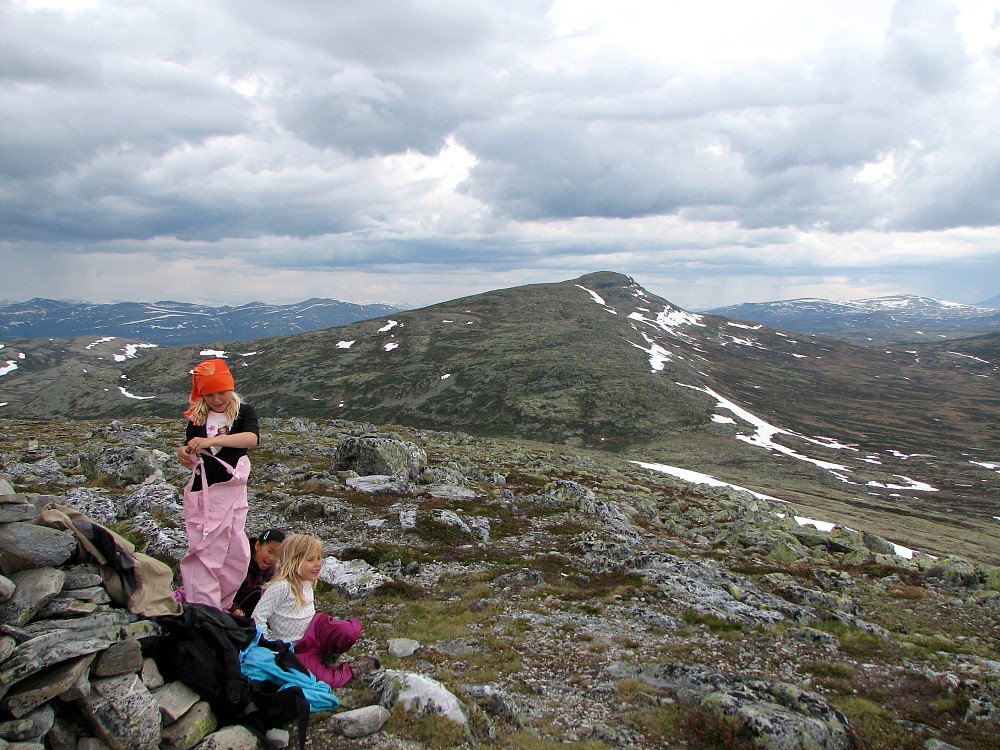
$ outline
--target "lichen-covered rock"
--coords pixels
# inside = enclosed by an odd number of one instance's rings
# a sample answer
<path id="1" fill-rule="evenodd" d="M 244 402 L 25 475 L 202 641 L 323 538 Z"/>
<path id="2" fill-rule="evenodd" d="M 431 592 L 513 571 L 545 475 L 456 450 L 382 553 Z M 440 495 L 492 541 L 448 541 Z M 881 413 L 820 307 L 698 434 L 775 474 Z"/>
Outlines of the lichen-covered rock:
<path id="1" fill-rule="evenodd" d="M 382 670 L 374 679 L 371 686 L 378 696 L 381 705 L 391 710 L 395 706 L 400 706 L 405 710 L 416 715 L 429 714 L 439 714 L 463 726 L 468 724 L 468 713 L 461 701 L 441 683 L 423 675 L 395 670 Z"/>
<path id="2" fill-rule="evenodd" d="M 869 531 L 862 531 L 862 542 L 868 549 L 880 554 L 889 555 L 896 555 L 895 547 L 889 542 L 883 538 Z"/>
<path id="3" fill-rule="evenodd" d="M 85 515 L 93 521 L 103 525 L 109 525 L 119 521 L 119 511 L 114 499 L 106 489 L 86 487 L 77 487 L 67 492 L 60 503 L 69 507 Z M 122 517 L 126 517 L 123 513 Z"/>
<path id="4" fill-rule="evenodd" d="M 747 679 L 737 675 L 724 675 L 702 665 L 668 664 L 642 664 L 618 662 L 609 667 L 609 672 L 616 678 L 637 678 L 674 693 L 681 702 L 697 706 L 717 719 L 733 723 L 751 735 L 756 746 L 777 750 L 846 750 L 852 746 L 852 730 L 846 717 L 817 694 L 788 683 L 768 680 Z"/>
<path id="5" fill-rule="evenodd" d="M 46 702 L 70 689 L 81 676 L 85 675 L 95 656 L 91 654 L 79 658 L 68 660 L 19 682 L 4 697 L 0 705 L 14 717 L 21 717 Z"/>
<path id="6" fill-rule="evenodd" d="M 577 506 L 582 502 L 591 502 L 597 499 L 593 491 L 577 482 L 569 480 L 556 480 L 544 486 L 544 494 L 551 498 L 556 499 L 562 502 L 573 506 Z"/>
<path id="7" fill-rule="evenodd" d="M 123 628 L 119 626 L 98 627 L 75 630 L 61 628 L 44 633 L 17 645 L 9 658 L 0 665 L 0 685 L 10 685 L 28 677 L 46 668 L 72 658 L 100 651 L 121 640 Z"/>
<path id="8" fill-rule="evenodd" d="M 161 734 L 161 750 L 189 750 L 218 728 L 218 720 L 207 702 L 199 701 L 175 721 L 164 727 Z"/>
<path id="9" fill-rule="evenodd" d="M 19 627 L 27 622 L 61 591 L 66 577 L 64 571 L 50 566 L 31 569 L 18 571 L 12 574 L 9 580 L 14 587 L 12 596 L 0 606 L 0 622 Z"/>
<path id="10" fill-rule="evenodd" d="M 392 715 L 383 705 L 371 705 L 336 714 L 331 717 L 329 724 L 338 734 L 352 739 L 369 736 L 380 730 Z"/>
<path id="11" fill-rule="evenodd" d="M 104 741 L 113 750 L 153 750 L 159 745 L 161 728 L 160 712 L 156 702 L 136 674 L 130 674 L 91 681 L 92 692 L 79 701 L 81 710 Z"/>
<path id="12" fill-rule="evenodd" d="M 154 474 L 158 469 L 158 460 L 149 449 L 132 445 L 124 446 L 106 446 L 102 450 L 88 452 L 80 456 L 81 467 L 86 477 L 91 480 L 106 478 L 119 487 L 124 487 L 142 482 Z"/>
<path id="13" fill-rule="evenodd" d="M 6 576 L 16 571 L 49 566 L 57 567 L 67 562 L 76 550 L 77 546 L 76 537 L 70 532 L 24 522 L 17 522 L 0 525 L 0 569 Z"/>
<path id="14" fill-rule="evenodd" d="M 321 580 L 335 587 L 345 596 L 349 598 L 362 598 L 383 584 L 393 580 L 375 569 L 365 561 L 360 559 L 345 561 L 341 561 L 334 557 L 328 557 L 323 560 L 320 576 Z"/>
<path id="15" fill-rule="evenodd" d="M 64 483 L 67 479 L 62 466 L 51 456 L 46 456 L 37 460 L 8 463 L 4 468 L 5 472 L 16 485 L 46 485 Z"/>
<path id="16" fill-rule="evenodd" d="M 352 470 L 361 476 L 374 475 L 389 475 L 416 480 L 427 463 L 427 453 L 412 442 L 384 437 L 365 436 L 367 437 L 349 437 L 343 440 L 338 447 L 332 466 L 334 471 Z"/>
<path id="17" fill-rule="evenodd" d="M 127 518 L 134 517 L 141 513 L 154 512 L 165 517 L 175 516 L 182 519 L 183 511 L 180 492 L 174 485 L 162 483 L 142 485 L 126 497 L 122 504 L 123 516 Z"/>
<path id="18" fill-rule="evenodd" d="M 385 474 L 375 474 L 348 478 L 345 483 L 350 487 L 366 494 L 381 495 L 396 495 L 407 494 L 412 490 L 412 486 L 408 480 L 403 477 Z"/>
<path id="19" fill-rule="evenodd" d="M 258 750 L 260 743 L 258 736 L 242 725 L 231 725 L 220 729 L 208 735 L 196 746 L 198 750 Z"/>

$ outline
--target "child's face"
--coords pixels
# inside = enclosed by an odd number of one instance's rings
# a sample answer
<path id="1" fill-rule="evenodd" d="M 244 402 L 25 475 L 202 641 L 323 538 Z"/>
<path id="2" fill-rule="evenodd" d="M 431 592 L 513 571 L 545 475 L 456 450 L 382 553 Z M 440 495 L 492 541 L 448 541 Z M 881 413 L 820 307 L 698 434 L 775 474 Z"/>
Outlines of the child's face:
<path id="1" fill-rule="evenodd" d="M 211 411 L 221 413 L 226 411 L 232 400 L 233 390 L 227 390 L 203 395 L 202 397 Z"/>
<path id="2" fill-rule="evenodd" d="M 322 555 L 320 550 L 313 550 L 308 553 L 299 566 L 298 573 L 301 579 L 314 582 L 318 580 L 322 565 Z"/>
<path id="3" fill-rule="evenodd" d="M 267 568 L 276 564 L 280 550 L 280 543 L 276 541 L 270 541 L 262 543 L 258 541 L 255 545 L 254 557 L 257 564 L 261 569 Z"/>

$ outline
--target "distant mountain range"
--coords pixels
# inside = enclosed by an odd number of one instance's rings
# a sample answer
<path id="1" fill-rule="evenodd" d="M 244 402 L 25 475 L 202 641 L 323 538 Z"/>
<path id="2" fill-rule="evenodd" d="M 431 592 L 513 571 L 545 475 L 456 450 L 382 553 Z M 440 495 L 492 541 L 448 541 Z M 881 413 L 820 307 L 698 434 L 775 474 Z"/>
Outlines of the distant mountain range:
<path id="1" fill-rule="evenodd" d="M 139 338 L 146 342 L 162 345 L 176 345 L 225 342 L 319 330 L 393 313 L 401 308 L 383 304 L 362 305 L 329 299 L 310 299 L 296 304 L 278 305 L 255 302 L 235 307 L 218 307 L 169 301 L 152 303 L 128 302 L 101 304 L 35 298 L 26 302 L 0 303 L 0 341 L 31 338 L 63 338 L 94 334 L 128 338 Z"/>
<path id="2" fill-rule="evenodd" d="M 833 513 L 843 523 L 902 514 L 915 535 L 960 548 L 973 538 L 1000 550 L 996 504 L 1000 451 L 995 415 L 1000 411 L 1000 333 L 897 347 L 860 346 L 810 334 L 790 334 L 763 325 L 684 311 L 619 273 L 602 272 L 563 282 L 502 289 L 321 331 L 258 338 L 209 347 L 204 344 L 162 348 L 142 339 L 101 336 L 7 341 L 0 350 L 0 417 L 27 419 L 174 417 L 179 425 L 190 387 L 190 368 L 210 351 L 228 359 L 241 394 L 254 402 L 263 418 L 339 418 L 604 449 L 632 459 L 681 467 L 795 502 L 804 511 Z"/>
<path id="3" fill-rule="evenodd" d="M 829 335 L 862 343 L 875 332 L 895 332 L 878 336 L 878 344 L 891 340 L 918 340 L 932 332 L 948 338 L 1000 330 L 1000 310 L 988 305 L 995 302 L 1000 303 L 1000 296 L 976 306 L 909 295 L 845 301 L 807 298 L 759 303 L 751 303 L 715 308 L 707 313 L 758 323 L 788 331 Z"/>

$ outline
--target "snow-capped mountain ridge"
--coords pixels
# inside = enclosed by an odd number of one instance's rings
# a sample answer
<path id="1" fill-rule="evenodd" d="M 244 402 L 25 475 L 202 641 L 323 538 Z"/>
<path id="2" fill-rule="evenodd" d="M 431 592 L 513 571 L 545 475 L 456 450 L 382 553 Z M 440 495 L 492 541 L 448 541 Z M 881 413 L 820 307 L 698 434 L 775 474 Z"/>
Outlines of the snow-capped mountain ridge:
<path id="1" fill-rule="evenodd" d="M 914 295 L 894 295 L 883 297 L 838 301 L 816 298 L 803 298 L 760 303 L 748 303 L 711 309 L 708 313 L 749 321 L 796 332 L 832 334 L 854 331 L 928 328 L 934 330 L 961 330 L 973 332 L 1000 330 L 1000 309 L 959 303 Z"/>
<path id="2" fill-rule="evenodd" d="M 39 338 L 62 338 L 93 334 L 137 338 L 161 345 L 179 345 L 214 341 L 222 342 L 319 330 L 391 313 L 399 308 L 382 304 L 361 305 L 330 299 L 311 298 L 302 302 L 286 305 L 253 302 L 238 306 L 212 306 L 170 301 L 144 302 L 92 303 L 35 298 L 22 303 L 0 304 L 0 340 Z"/>

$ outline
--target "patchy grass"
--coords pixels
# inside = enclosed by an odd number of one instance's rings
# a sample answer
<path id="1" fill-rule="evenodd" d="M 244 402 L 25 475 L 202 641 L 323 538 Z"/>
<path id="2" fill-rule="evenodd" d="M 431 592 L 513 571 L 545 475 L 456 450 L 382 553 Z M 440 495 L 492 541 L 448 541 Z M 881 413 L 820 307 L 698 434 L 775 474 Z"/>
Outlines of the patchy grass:
<path id="1" fill-rule="evenodd" d="M 402 736 L 421 743 L 430 750 L 443 750 L 463 745 L 467 739 L 467 731 L 465 727 L 440 715 L 432 714 L 417 716 L 406 711 L 395 711 L 382 730 Z"/>
<path id="2" fill-rule="evenodd" d="M 559 740 L 553 740 L 542 738 L 531 732 L 525 731 L 520 731 L 499 739 L 494 743 L 489 743 L 494 747 L 501 748 L 505 750 L 562 750 L 569 748 L 576 750 L 607 750 L 608 745 L 601 741 L 595 740 L 573 743 L 569 743 Z"/>
<path id="3" fill-rule="evenodd" d="M 393 580 L 379 586 L 369 595 L 375 600 L 415 601 L 427 598 L 426 592 L 420 587 L 405 581 Z"/>
<path id="4" fill-rule="evenodd" d="M 345 560 L 362 559 L 374 568 L 382 564 L 399 560 L 403 566 L 415 561 L 422 562 L 430 559 L 428 554 L 414 548 L 388 544 L 374 544 L 369 546 L 359 547 L 346 547 L 341 554 L 341 558 Z"/>
<path id="5" fill-rule="evenodd" d="M 684 622 L 690 625 L 705 625 L 710 630 L 718 632 L 731 631 L 741 631 L 745 628 L 742 623 L 725 620 L 713 614 L 700 613 L 692 609 L 685 609 L 682 615 Z"/>
<path id="6" fill-rule="evenodd" d="M 119 521 L 119 522 L 108 524 L 107 528 L 116 533 L 127 540 L 135 547 L 136 551 L 143 552 L 148 543 L 145 537 L 127 521 Z"/>
<path id="7" fill-rule="evenodd" d="M 629 723 L 633 724 L 642 732 L 648 747 L 690 747 L 702 750 L 752 750 L 755 746 L 749 731 L 733 723 L 720 721 L 695 707 L 677 703 L 670 702 L 662 705 L 642 709 L 627 715 Z"/>
<path id="8" fill-rule="evenodd" d="M 831 703 L 847 717 L 851 725 L 864 742 L 863 746 L 872 750 L 918 750 L 924 746 L 924 739 L 913 732 L 902 727 L 894 721 L 892 715 L 876 702 L 867 698 L 854 696 L 836 699 Z"/>

